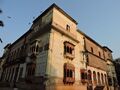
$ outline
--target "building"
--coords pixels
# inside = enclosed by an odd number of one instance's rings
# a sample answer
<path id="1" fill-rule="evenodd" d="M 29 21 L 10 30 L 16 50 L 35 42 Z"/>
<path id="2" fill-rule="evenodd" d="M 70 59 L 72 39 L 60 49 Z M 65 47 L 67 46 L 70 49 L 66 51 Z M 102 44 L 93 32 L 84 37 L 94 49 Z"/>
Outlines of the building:
<path id="1" fill-rule="evenodd" d="M 120 85 L 120 58 L 117 58 L 117 60 L 116 58 L 114 62 L 116 74 L 119 87 Z"/>
<path id="2" fill-rule="evenodd" d="M 47 9 L 38 17 L 34 20 L 30 30 L 27 32 L 12 44 L 9 47 L 8 53 L 9 53 L 6 58 L 6 61 L 3 66 L 4 68 L 2 80 L 8 82 L 11 86 L 15 86 L 21 89 L 36 90 L 94 90 L 109 90 L 107 82 L 107 65 L 104 53 L 105 49 L 99 44 L 88 36 L 79 30 L 78 30 L 77 26 L 77 22 L 70 16 L 60 8 L 57 5 L 53 4 Z"/>
<path id="3" fill-rule="evenodd" d="M 5 70 L 4 65 L 5 64 L 9 54 L 9 49 L 10 51 L 9 46 L 12 44 L 7 44 L 4 48 L 4 53 L 0 59 L 0 81 L 2 81 L 2 80 L 4 76 L 4 68 Z M 9 86 L 9 84 L 5 82 L 1 82 L 0 83 L 0 87 Z"/>
<path id="4" fill-rule="evenodd" d="M 0 57 L 0 78 L 2 74 L 2 70 L 3 72 L 2 68 L 3 70 L 2 65 L 3 57 Z"/>
<path id="5" fill-rule="evenodd" d="M 117 83 L 117 79 L 116 75 L 115 66 L 113 60 L 112 53 L 112 49 L 111 51 L 108 47 L 104 46 L 103 49 L 104 47 L 105 59 L 107 62 L 107 68 L 108 82 L 108 86 L 110 87 L 107 87 L 111 90 L 116 90 L 118 84 Z"/>
<path id="6" fill-rule="evenodd" d="M 107 65 L 104 54 L 104 50 L 103 47 L 91 38 L 82 32 L 79 31 L 80 33 L 84 35 L 84 46 L 87 59 L 87 73 L 88 77 L 87 75 L 88 83 L 88 90 L 90 89 L 93 90 L 107 90 Z"/>

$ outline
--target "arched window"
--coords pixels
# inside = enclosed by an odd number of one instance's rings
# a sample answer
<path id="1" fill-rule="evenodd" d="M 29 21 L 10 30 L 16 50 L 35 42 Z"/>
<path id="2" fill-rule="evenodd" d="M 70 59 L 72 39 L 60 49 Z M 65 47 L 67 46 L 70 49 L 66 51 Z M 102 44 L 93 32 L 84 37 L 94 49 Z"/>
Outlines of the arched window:
<path id="1" fill-rule="evenodd" d="M 70 31 L 70 27 L 67 23 L 66 28 L 67 29 L 65 30 Z"/>
<path id="2" fill-rule="evenodd" d="M 94 70 L 93 72 L 93 78 L 94 84 L 97 84 L 96 72 Z"/>
<path id="3" fill-rule="evenodd" d="M 103 85 L 104 83 L 103 74 L 101 74 L 101 79 Z"/>
<path id="4" fill-rule="evenodd" d="M 101 84 L 100 77 L 100 73 L 99 72 L 97 73 L 98 77 L 98 84 L 100 85 Z"/>
<path id="5" fill-rule="evenodd" d="M 90 70 L 88 70 L 88 80 L 92 80 L 91 74 L 92 76 L 92 74 Z"/>
<path id="6" fill-rule="evenodd" d="M 104 75 L 104 79 L 106 86 L 107 84 L 107 78 L 105 73 Z"/>
<path id="7" fill-rule="evenodd" d="M 92 83 L 92 75 L 91 70 L 88 70 L 88 83 Z"/>

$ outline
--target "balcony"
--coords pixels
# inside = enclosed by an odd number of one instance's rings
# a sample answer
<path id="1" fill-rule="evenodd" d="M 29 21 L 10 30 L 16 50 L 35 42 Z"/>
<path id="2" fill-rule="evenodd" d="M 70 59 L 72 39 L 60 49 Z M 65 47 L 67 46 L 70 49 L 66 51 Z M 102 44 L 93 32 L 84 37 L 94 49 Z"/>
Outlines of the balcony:
<path id="1" fill-rule="evenodd" d="M 65 53 L 64 56 L 66 58 L 72 59 L 71 60 L 75 58 L 75 56 L 74 55 L 69 53 Z"/>
<path id="2" fill-rule="evenodd" d="M 63 81 L 64 83 L 65 84 L 69 84 L 67 83 L 72 84 L 75 82 L 75 79 L 70 77 L 66 77 L 66 79 L 65 77 Z"/>

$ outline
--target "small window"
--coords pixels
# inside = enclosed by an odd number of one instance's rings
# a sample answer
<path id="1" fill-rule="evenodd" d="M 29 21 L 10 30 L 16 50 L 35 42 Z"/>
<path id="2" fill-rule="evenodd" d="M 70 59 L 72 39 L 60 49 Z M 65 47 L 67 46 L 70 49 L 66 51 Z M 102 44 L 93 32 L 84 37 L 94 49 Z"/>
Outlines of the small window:
<path id="1" fill-rule="evenodd" d="M 67 23 L 66 28 L 67 29 L 65 30 L 70 31 L 70 27 Z"/>
<path id="2" fill-rule="evenodd" d="M 94 53 L 93 51 L 93 47 L 91 47 L 91 52 Z"/>
<path id="3" fill-rule="evenodd" d="M 101 57 L 101 53 L 99 51 L 99 57 Z"/>

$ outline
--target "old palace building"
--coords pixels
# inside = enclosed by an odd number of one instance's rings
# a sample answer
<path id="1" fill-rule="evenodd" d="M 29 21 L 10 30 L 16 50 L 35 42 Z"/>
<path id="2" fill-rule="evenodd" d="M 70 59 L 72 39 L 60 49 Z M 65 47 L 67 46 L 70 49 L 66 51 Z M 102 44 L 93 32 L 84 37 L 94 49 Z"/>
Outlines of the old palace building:
<path id="1" fill-rule="evenodd" d="M 112 63 L 113 65 L 112 58 L 112 52 L 108 47 L 104 46 L 102 46 L 95 41 L 80 30 L 79 30 L 77 26 L 77 22 L 70 16 L 68 14 L 55 4 L 53 4 L 47 9 L 39 16 L 34 20 L 32 25 L 30 29 L 23 35 L 13 43 L 5 46 L 5 51 L 2 58 L 1 59 L 0 70 L 1 82 L 3 82 L 7 84 L 5 85 L 15 86 L 19 88 L 21 89 L 19 90 L 117 90 L 117 83 L 116 74 L 114 68 L 114 66 L 111 67 Z"/>

